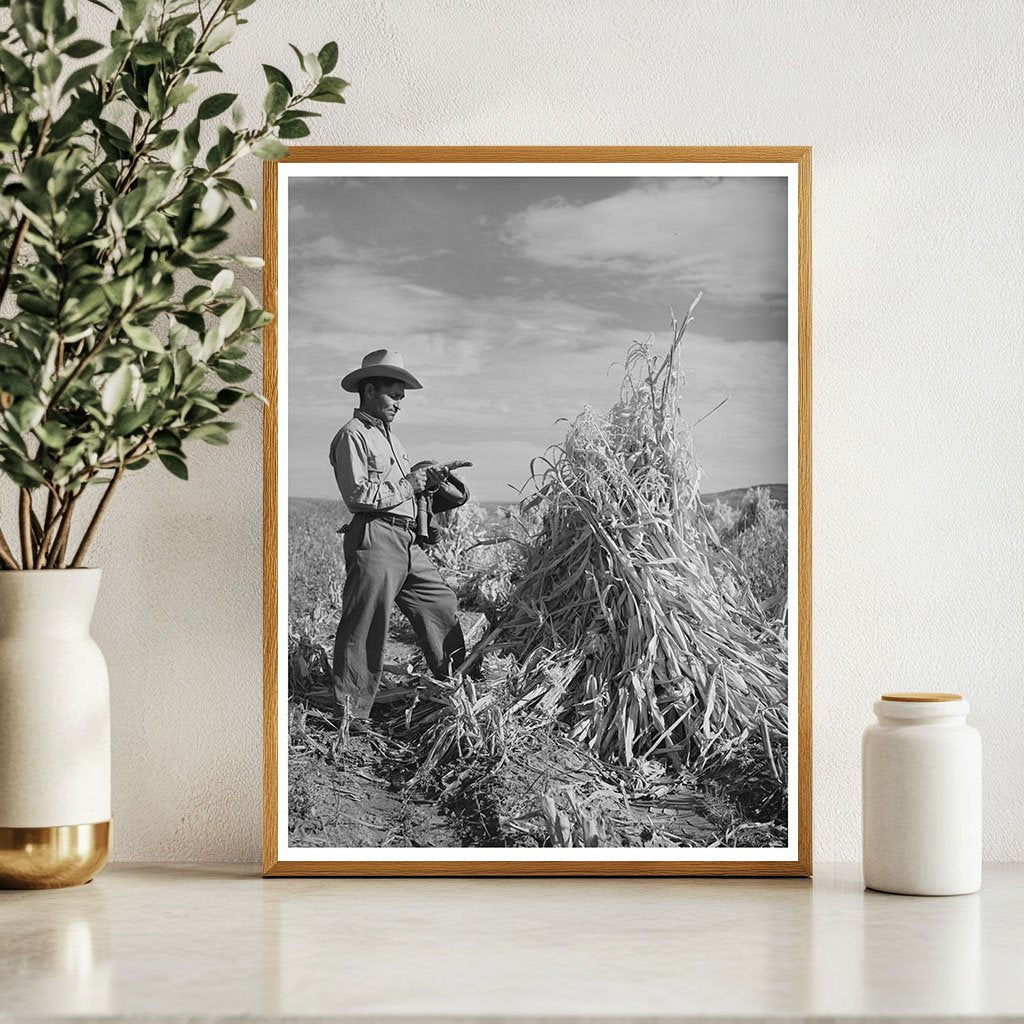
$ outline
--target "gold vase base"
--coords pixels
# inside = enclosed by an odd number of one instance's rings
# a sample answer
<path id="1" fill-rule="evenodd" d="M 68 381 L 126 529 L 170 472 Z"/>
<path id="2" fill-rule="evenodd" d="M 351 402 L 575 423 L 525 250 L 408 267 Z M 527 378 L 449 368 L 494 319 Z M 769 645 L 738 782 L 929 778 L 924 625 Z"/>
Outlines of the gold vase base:
<path id="1" fill-rule="evenodd" d="M 81 885 L 93 879 L 109 860 L 111 821 L 87 824 L 45 827 L 0 827 L 0 889 L 47 889 Z"/>

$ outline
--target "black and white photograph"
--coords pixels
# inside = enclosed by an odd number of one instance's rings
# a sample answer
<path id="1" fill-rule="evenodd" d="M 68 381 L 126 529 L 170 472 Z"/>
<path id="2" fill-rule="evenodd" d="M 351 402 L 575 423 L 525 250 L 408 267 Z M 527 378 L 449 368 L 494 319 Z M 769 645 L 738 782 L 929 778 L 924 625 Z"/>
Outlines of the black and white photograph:
<path id="1" fill-rule="evenodd" d="M 277 322 L 277 860 L 324 863 L 493 863 L 662 864 L 783 865 L 798 862 L 798 436 L 797 167 L 796 163 L 528 164 L 303 163 L 299 151 L 277 168 L 278 307 Z"/>

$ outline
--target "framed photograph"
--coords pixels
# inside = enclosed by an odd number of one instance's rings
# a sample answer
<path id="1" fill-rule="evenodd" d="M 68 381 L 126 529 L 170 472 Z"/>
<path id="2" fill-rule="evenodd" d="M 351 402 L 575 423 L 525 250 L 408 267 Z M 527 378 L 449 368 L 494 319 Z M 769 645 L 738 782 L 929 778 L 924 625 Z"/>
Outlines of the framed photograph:
<path id="1" fill-rule="evenodd" d="M 265 336 L 265 875 L 809 875 L 811 871 L 811 153 L 809 148 L 295 148 L 265 171 L 265 305 L 276 315 Z"/>

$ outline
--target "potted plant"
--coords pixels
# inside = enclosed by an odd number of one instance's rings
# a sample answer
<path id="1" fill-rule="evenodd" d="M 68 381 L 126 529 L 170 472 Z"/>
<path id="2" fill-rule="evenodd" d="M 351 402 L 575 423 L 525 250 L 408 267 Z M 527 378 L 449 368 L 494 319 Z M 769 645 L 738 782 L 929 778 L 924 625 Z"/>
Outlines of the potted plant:
<path id="1" fill-rule="evenodd" d="M 99 871 L 108 856 L 110 815 L 108 686 L 104 659 L 88 633 L 101 570 L 88 567 L 89 549 L 124 476 L 153 463 L 186 480 L 189 442 L 226 445 L 232 428 L 230 409 L 251 396 L 244 357 L 270 316 L 247 289 L 235 287 L 232 266 L 261 267 L 258 257 L 222 253 L 237 207 L 255 208 L 256 201 L 234 174 L 239 161 L 251 156 L 274 160 L 288 152 L 281 141 L 309 135 L 310 104 L 343 102 L 344 81 L 332 76 L 339 49 L 331 42 L 314 55 L 296 51 L 300 69 L 293 79 L 265 64 L 268 85 L 259 116 L 250 123 L 235 94 L 200 90 L 200 76 L 217 73 L 216 54 L 231 41 L 251 0 L 124 0 L 111 6 L 92 0 L 110 15 L 109 42 L 85 38 L 63 0 L 0 0 L 0 481 L 16 493 L 16 515 L 0 525 L 0 886 L 43 887 L 81 883 Z"/>

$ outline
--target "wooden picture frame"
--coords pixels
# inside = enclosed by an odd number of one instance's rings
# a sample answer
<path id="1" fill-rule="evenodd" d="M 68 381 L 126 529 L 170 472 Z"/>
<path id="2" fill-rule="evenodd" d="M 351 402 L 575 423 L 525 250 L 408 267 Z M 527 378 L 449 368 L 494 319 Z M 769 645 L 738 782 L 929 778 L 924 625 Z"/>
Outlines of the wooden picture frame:
<path id="1" fill-rule="evenodd" d="M 264 814 L 263 871 L 265 876 L 598 876 L 809 876 L 812 870 L 811 591 L 811 151 L 809 147 L 294 147 L 282 161 L 264 165 L 264 306 L 276 316 L 264 334 L 264 391 L 267 401 L 264 419 Z M 796 613 L 796 667 L 789 667 L 788 732 L 790 757 L 788 778 L 789 820 L 786 844 L 777 857 L 771 847 L 755 856 L 725 856 L 717 846 L 685 855 L 659 848 L 638 852 L 578 849 L 570 852 L 536 849 L 505 855 L 495 850 L 452 857 L 425 851 L 397 854 L 371 846 L 339 856 L 312 846 L 287 846 L 287 765 L 281 755 L 287 698 L 287 658 L 282 648 L 280 588 L 287 579 L 286 554 L 280 547 L 286 510 L 281 508 L 280 438 L 289 410 L 282 405 L 280 368 L 288 353 L 282 347 L 281 329 L 288 296 L 278 292 L 287 253 L 279 250 L 282 183 L 291 175 L 319 172 L 335 164 L 350 176 L 387 165 L 393 175 L 403 168 L 438 178 L 477 173 L 486 165 L 501 165 L 511 177 L 520 165 L 538 174 L 538 165 L 547 165 L 553 178 L 590 167 L 594 173 L 633 179 L 649 174 L 728 176 L 732 167 L 748 168 L 751 174 L 784 176 L 788 206 L 787 265 L 788 426 L 789 466 L 797 487 L 796 501 L 789 501 L 789 614 Z M 799 591 L 794 602 L 791 591 L 794 580 Z"/>

